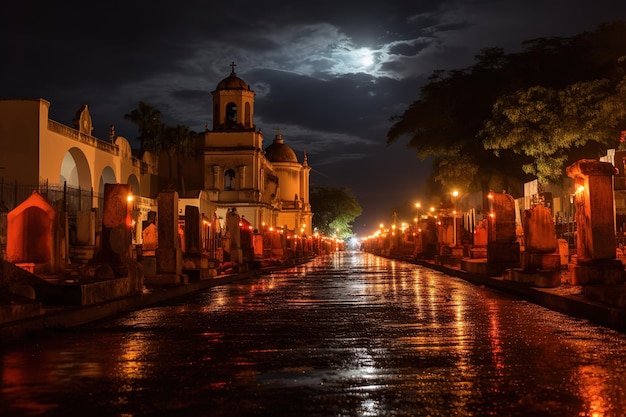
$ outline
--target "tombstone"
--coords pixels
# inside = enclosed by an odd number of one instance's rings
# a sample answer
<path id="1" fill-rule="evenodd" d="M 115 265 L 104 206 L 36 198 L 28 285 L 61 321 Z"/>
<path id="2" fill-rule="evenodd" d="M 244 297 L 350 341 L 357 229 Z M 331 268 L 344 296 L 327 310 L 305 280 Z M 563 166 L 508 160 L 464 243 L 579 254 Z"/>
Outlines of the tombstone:
<path id="1" fill-rule="evenodd" d="M 438 255 L 443 256 L 448 256 L 452 255 L 452 247 L 454 244 L 454 221 L 453 217 L 449 216 L 443 216 L 443 215 L 438 218 L 436 233 L 439 247 Z"/>
<path id="2" fill-rule="evenodd" d="M 185 243 L 183 258 L 183 273 L 188 276 L 189 281 L 196 281 L 209 278 L 213 275 L 213 271 L 209 271 L 209 261 L 207 257 L 202 254 L 202 226 L 201 215 L 197 206 L 185 206 L 184 234 L 183 238 Z"/>
<path id="3" fill-rule="evenodd" d="M 470 258 L 474 259 L 485 258 L 487 257 L 488 231 L 488 219 L 484 219 L 479 221 L 474 230 L 473 246 L 470 252 Z"/>
<path id="4" fill-rule="evenodd" d="M 158 246 L 155 252 L 157 266 L 156 270 L 158 274 L 172 275 L 175 282 L 181 277 L 182 268 L 182 254 L 180 246 L 180 240 L 178 232 L 178 193 L 173 190 L 167 190 L 160 192 L 157 198 L 158 210 L 157 224 L 158 232 Z"/>
<path id="5" fill-rule="evenodd" d="M 520 246 L 517 240 L 515 216 L 515 201 L 511 195 L 504 193 L 490 193 L 488 197 L 491 207 L 488 223 L 487 262 L 490 275 L 501 275 L 504 270 L 510 268 L 518 267 L 520 262 Z"/>
<path id="6" fill-rule="evenodd" d="M 75 219 L 75 228 L 70 231 L 71 234 L 70 239 L 71 244 L 70 251 L 70 257 L 73 263 L 85 263 L 93 258 L 96 250 L 96 243 L 95 239 L 96 233 L 96 215 L 95 211 L 91 210 L 89 211 L 77 211 Z"/>
<path id="7" fill-rule="evenodd" d="M 60 246 L 60 233 L 56 211 L 36 190 L 27 199 L 7 214 L 7 228 L 6 257 L 7 261 L 26 268 L 32 273 L 58 273 L 60 263 L 59 254 Z"/>
<path id="8" fill-rule="evenodd" d="M 542 205 L 536 205 L 530 209 L 524 211 L 523 230 L 525 241 L 525 249 L 521 254 L 521 268 L 515 268 L 508 270 L 504 278 L 514 281 L 527 283 L 539 287 L 555 287 L 561 284 L 560 263 L 560 256 L 557 251 L 556 231 L 551 212 L 549 208 Z"/>
<path id="9" fill-rule="evenodd" d="M 95 212 L 90 210 L 91 211 L 78 211 L 76 214 L 76 225 L 75 244 L 82 245 L 89 245 L 91 246 L 95 244 Z"/>
<path id="10" fill-rule="evenodd" d="M 624 268 L 621 262 L 616 259 L 616 244 L 614 220 L 613 177 L 616 173 L 616 169 L 611 163 L 585 159 L 576 162 L 568 167 L 566 171 L 569 177 L 573 178 L 575 188 L 574 199 L 577 240 L 576 265 L 572 265 L 572 284 L 616 284 L 624 282 Z"/>
<path id="11" fill-rule="evenodd" d="M 253 238 L 253 252 L 254 260 L 262 260 L 263 258 L 263 254 L 264 250 L 263 245 L 263 235 L 259 233 L 254 233 Z"/>
<path id="12" fill-rule="evenodd" d="M 97 265 L 107 266 L 112 269 L 114 276 L 118 277 L 127 276 L 129 273 L 128 267 L 131 259 L 131 250 L 132 246 L 131 235 L 131 211 L 132 207 L 128 200 L 131 195 L 131 186 L 127 184 L 105 184 L 105 189 L 103 210 L 102 233 L 100 248 L 97 254 L 90 263 L 92 266 Z"/>
<path id="13" fill-rule="evenodd" d="M 158 231 L 157 227 L 155 223 L 151 223 L 142 231 L 142 250 L 143 256 L 155 256 L 155 252 L 158 246 Z"/>
<path id="14" fill-rule="evenodd" d="M 226 218 L 226 225 L 227 231 L 230 236 L 229 248 L 230 260 L 231 262 L 240 263 L 242 262 L 242 252 L 241 243 L 240 228 L 239 224 L 240 222 L 240 218 L 235 208 L 231 208 L 233 209 L 227 211 Z"/>

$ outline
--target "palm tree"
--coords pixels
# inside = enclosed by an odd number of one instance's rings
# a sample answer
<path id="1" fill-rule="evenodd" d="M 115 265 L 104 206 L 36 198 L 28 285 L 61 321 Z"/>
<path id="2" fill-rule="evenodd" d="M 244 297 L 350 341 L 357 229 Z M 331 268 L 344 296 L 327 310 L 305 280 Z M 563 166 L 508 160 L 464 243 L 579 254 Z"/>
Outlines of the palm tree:
<path id="1" fill-rule="evenodd" d="M 139 100 L 137 109 L 132 110 L 129 114 L 125 114 L 124 118 L 130 121 L 138 126 L 140 147 L 139 151 L 140 155 L 147 151 L 156 153 L 161 150 L 163 144 L 161 144 L 165 128 L 161 120 L 161 112 L 152 106 Z"/>
<path id="2" fill-rule="evenodd" d="M 193 140 L 195 133 L 186 126 L 182 125 L 176 125 L 176 127 L 168 127 L 166 131 L 165 140 L 162 145 L 162 149 L 168 153 L 169 157 L 169 173 L 170 181 L 172 178 L 172 164 L 171 159 L 174 155 L 176 158 L 176 166 L 178 179 L 180 180 L 181 191 L 181 195 L 186 195 L 186 189 L 183 173 L 183 169 L 185 158 L 193 155 L 195 150 Z"/>

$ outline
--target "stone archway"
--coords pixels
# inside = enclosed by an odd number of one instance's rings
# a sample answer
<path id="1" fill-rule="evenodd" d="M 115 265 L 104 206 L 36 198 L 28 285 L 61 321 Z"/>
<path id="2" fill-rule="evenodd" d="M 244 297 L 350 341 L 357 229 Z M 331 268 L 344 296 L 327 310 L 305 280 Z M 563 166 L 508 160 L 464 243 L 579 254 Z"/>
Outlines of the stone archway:
<path id="1" fill-rule="evenodd" d="M 99 182 L 98 192 L 100 196 L 104 196 L 105 184 L 115 184 L 118 182 L 114 171 L 110 166 L 106 166 L 102 171 Z"/>
<path id="2" fill-rule="evenodd" d="M 140 195 L 140 190 L 139 181 L 135 174 L 130 174 L 127 180 L 127 185 L 128 183 L 131 187 L 131 191 L 133 195 Z"/>
<path id="3" fill-rule="evenodd" d="M 64 156 L 59 175 L 60 184 L 67 184 L 68 187 L 79 188 L 83 190 L 92 190 L 92 176 L 90 167 L 86 157 L 82 151 L 78 148 L 74 147 L 68 150 Z"/>

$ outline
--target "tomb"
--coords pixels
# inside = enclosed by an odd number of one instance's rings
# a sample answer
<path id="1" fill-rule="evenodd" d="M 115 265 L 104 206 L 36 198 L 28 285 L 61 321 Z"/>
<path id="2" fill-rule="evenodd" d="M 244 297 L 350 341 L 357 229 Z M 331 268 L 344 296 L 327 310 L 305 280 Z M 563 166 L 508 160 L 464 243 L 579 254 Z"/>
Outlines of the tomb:
<path id="1" fill-rule="evenodd" d="M 490 276 L 502 275 L 506 269 L 519 267 L 520 263 L 520 246 L 517 240 L 515 216 L 515 201 L 511 195 L 504 193 L 491 193 L 487 196 L 491 206 L 488 219 L 487 262 L 487 274 Z"/>
<path id="2" fill-rule="evenodd" d="M 550 209 L 542 205 L 536 205 L 529 209 L 524 211 L 523 227 L 525 242 L 524 250 L 521 254 L 521 268 L 514 268 L 506 270 L 503 277 L 507 280 L 525 283 L 539 287 L 556 287 L 561 283 L 560 264 L 560 256 L 557 249 L 556 231 Z"/>
<path id="3" fill-rule="evenodd" d="M 179 217 L 178 212 L 178 193 L 174 190 L 168 189 L 159 193 L 157 197 L 158 213 L 157 217 L 158 243 L 155 250 L 156 266 L 156 274 L 152 275 L 145 275 L 146 283 L 158 285 L 177 284 L 186 284 L 188 281 L 187 275 L 182 274 L 182 252 L 180 238 L 178 230 Z"/>
<path id="4" fill-rule="evenodd" d="M 184 233 L 185 249 L 183 255 L 183 274 L 188 276 L 189 281 L 197 281 L 210 278 L 215 275 L 214 268 L 209 268 L 209 259 L 202 252 L 202 227 L 201 216 L 198 207 L 186 205 L 185 208 Z"/>

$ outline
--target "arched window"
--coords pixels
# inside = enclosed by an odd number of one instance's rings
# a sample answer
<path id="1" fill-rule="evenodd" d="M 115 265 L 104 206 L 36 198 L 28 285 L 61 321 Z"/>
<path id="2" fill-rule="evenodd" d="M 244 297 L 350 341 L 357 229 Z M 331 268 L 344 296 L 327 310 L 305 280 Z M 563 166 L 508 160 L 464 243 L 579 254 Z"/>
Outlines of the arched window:
<path id="1" fill-rule="evenodd" d="M 230 169 L 227 169 L 224 174 L 224 190 L 233 190 L 234 188 L 234 184 L 235 174 L 234 170 Z"/>
<path id="2" fill-rule="evenodd" d="M 237 120 L 237 107 L 235 103 L 228 103 L 226 107 L 226 124 L 231 126 L 236 124 Z"/>

